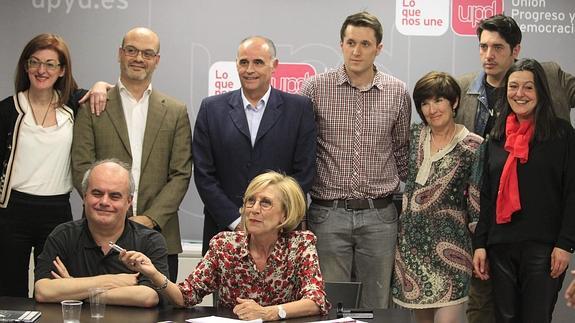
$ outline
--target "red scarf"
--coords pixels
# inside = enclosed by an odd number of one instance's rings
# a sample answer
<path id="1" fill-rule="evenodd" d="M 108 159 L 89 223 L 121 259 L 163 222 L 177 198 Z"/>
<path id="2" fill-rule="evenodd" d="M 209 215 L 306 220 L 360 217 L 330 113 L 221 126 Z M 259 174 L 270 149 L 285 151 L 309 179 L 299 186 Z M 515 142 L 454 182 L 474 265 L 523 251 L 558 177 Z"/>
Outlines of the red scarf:
<path id="1" fill-rule="evenodd" d="M 529 143 L 534 133 L 533 120 L 520 123 L 514 114 L 512 113 L 507 116 L 506 123 L 506 140 L 504 148 L 509 154 L 505 163 L 500 180 L 496 206 L 496 223 L 501 224 L 511 222 L 511 215 L 515 212 L 521 210 L 517 173 L 517 163 L 518 159 L 523 165 L 528 161 L 529 149 Z"/>

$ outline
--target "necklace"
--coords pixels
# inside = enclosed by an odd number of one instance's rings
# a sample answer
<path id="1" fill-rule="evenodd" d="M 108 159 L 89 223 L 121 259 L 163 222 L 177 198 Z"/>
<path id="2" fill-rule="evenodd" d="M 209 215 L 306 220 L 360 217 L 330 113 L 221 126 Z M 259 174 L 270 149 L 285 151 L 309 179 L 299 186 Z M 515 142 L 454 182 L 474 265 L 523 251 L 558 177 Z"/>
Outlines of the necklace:
<path id="1" fill-rule="evenodd" d="M 47 108 L 46 107 L 46 112 L 45 112 L 41 123 L 40 126 L 43 127 L 47 117 L 47 115 L 50 109 L 52 102 L 54 94 L 54 93 L 52 90 L 52 95 L 50 99 L 50 101 Z M 29 104 L 32 111 L 33 117 L 35 121 L 36 125 L 39 125 L 38 118 L 37 118 L 31 101 L 29 95 L 29 91 L 28 89 L 27 95 L 27 99 Z"/>
<path id="2" fill-rule="evenodd" d="M 431 136 L 430 145 L 432 149 L 433 153 L 436 153 L 443 149 L 450 144 L 455 135 L 456 131 L 456 126 L 454 126 L 452 132 L 446 136 L 449 140 L 443 144 L 439 144 L 433 135 L 432 131 L 429 136 Z"/>

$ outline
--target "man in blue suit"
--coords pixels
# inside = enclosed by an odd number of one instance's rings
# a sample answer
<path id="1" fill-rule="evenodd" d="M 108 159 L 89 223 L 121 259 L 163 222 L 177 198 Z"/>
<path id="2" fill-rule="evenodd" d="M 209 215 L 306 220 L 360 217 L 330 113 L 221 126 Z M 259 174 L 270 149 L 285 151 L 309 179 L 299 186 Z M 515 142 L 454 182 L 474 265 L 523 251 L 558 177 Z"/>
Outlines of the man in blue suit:
<path id="1" fill-rule="evenodd" d="M 257 36 L 244 39 L 238 47 L 236 63 L 242 89 L 219 95 L 208 97 L 202 101 L 195 124 L 192 144 L 194 167 L 194 178 L 197 189 L 204 204 L 203 254 L 207 251 L 210 239 L 219 231 L 241 229 L 239 208 L 242 204 L 242 196 L 250 181 L 260 173 L 270 170 L 282 172 L 295 178 L 307 194 L 311 186 L 315 173 L 316 143 L 316 131 L 312 104 L 309 98 L 280 91 L 271 87 L 271 77 L 278 64 L 275 47 L 272 41 L 264 37 Z"/>

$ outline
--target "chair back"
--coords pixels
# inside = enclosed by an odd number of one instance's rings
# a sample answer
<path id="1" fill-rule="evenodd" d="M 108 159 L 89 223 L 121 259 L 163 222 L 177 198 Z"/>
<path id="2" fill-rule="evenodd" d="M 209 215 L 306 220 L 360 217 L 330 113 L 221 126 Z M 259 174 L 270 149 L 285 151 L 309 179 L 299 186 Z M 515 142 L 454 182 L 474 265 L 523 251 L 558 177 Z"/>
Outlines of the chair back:
<path id="1" fill-rule="evenodd" d="M 362 282 L 331 282 L 325 281 L 325 289 L 328 301 L 332 304 L 332 308 L 337 308 L 337 303 L 342 303 L 344 308 L 358 308 L 361 294 Z"/>

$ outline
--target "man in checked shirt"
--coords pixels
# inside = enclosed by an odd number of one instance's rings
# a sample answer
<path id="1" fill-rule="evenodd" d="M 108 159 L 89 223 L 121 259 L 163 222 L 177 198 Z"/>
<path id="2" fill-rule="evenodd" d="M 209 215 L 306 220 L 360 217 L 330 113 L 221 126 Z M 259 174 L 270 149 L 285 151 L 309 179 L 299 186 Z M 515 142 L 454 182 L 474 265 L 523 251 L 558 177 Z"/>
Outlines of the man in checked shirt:
<path id="1" fill-rule="evenodd" d="M 302 85 L 301 94 L 310 97 L 314 105 L 318 134 L 315 182 L 310 192 L 312 201 L 308 214 L 308 225 L 318 238 L 317 247 L 322 273 L 326 281 L 350 281 L 353 277 L 363 283 L 360 306 L 364 308 L 387 308 L 390 301 L 390 286 L 396 242 L 398 213 L 392 202 L 392 194 L 398 190 L 400 180 L 405 180 L 407 173 L 408 135 L 411 113 L 411 100 L 405 83 L 378 70 L 374 64 L 375 59 L 382 49 L 382 26 L 376 17 L 366 12 L 362 12 L 348 16 L 342 26 L 340 35 L 344 64 L 336 70 L 317 75 L 309 79 Z"/>

